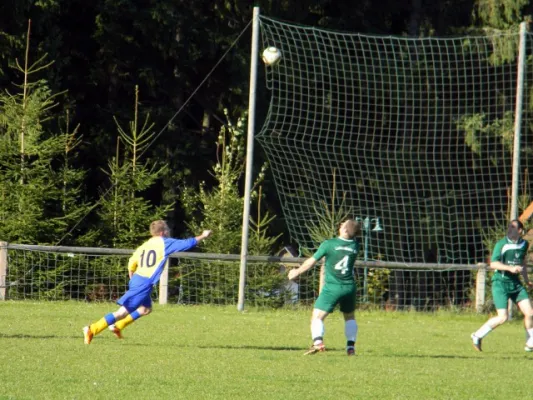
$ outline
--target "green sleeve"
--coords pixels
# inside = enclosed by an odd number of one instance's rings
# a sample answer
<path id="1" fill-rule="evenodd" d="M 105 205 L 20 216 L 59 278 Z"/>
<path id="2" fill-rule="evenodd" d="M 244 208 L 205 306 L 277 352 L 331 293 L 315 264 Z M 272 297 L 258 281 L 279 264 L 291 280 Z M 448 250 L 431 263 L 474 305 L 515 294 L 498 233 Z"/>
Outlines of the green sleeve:
<path id="1" fill-rule="evenodd" d="M 493 261 L 501 261 L 501 252 L 504 244 L 503 241 L 498 241 L 500 242 L 497 242 L 494 248 L 491 259 L 491 263 Z"/>
<path id="2" fill-rule="evenodd" d="M 318 261 L 326 255 L 327 251 L 327 242 L 323 242 L 319 247 L 317 251 L 314 253 L 312 257 L 316 260 Z"/>

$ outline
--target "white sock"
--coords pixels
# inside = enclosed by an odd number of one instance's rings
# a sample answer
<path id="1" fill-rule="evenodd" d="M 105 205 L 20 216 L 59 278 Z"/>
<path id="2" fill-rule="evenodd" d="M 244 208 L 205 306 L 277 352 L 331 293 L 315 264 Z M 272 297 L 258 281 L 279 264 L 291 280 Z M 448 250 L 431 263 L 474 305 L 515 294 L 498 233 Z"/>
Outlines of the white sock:
<path id="1" fill-rule="evenodd" d="M 345 332 L 346 340 L 356 342 L 357 335 L 358 331 L 358 326 L 355 320 L 348 320 L 346 321 L 345 322 Z"/>
<path id="2" fill-rule="evenodd" d="M 526 329 L 526 341 L 527 341 L 531 338 L 533 337 L 533 328 L 529 328 L 531 329 Z"/>
<path id="3" fill-rule="evenodd" d="M 315 345 L 318 344 L 322 343 L 325 330 L 323 321 L 319 319 L 313 319 L 311 322 L 311 335 Z"/>
<path id="4" fill-rule="evenodd" d="M 491 320 L 490 320 L 487 322 L 473 334 L 480 339 L 483 338 L 490 333 L 493 329 L 491 326 Z"/>

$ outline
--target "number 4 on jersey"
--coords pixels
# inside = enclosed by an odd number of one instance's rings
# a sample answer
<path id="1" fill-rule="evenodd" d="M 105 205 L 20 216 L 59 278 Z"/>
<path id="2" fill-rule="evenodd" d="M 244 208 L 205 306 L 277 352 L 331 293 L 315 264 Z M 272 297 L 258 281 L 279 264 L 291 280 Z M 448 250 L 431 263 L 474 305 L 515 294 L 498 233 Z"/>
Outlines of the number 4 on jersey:
<path id="1" fill-rule="evenodd" d="M 336 270 L 340 270 L 341 274 L 345 275 L 348 270 L 348 262 L 349 256 L 344 256 L 339 262 L 335 264 L 334 269 Z"/>

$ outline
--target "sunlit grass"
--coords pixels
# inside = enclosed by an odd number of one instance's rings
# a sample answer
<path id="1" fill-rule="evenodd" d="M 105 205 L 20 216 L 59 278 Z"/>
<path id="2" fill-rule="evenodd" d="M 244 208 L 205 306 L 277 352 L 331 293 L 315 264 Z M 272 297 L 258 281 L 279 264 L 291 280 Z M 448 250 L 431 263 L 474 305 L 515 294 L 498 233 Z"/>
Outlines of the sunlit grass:
<path id="1" fill-rule="evenodd" d="M 475 353 L 470 344 L 469 335 L 486 320 L 486 315 L 442 313 L 431 314 L 411 313 L 362 312 L 358 314 L 359 330 L 357 357 L 346 357 L 344 350 L 343 322 L 338 312 L 326 321 L 326 344 L 329 352 L 312 356 L 302 356 L 309 343 L 309 310 L 251 310 L 240 314 L 234 308 L 169 306 L 157 306 L 151 315 L 138 321 L 124 331 L 125 340 L 119 341 L 107 331 L 96 337 L 90 347 L 83 344 L 81 328 L 117 307 L 111 304 L 4 302 L 0 307 L 0 399 L 336 399 L 473 399 L 526 398 L 530 396 L 530 379 L 533 355 L 523 351 L 524 333 L 520 320 L 516 320 L 496 330 L 484 341 L 484 353 Z"/>

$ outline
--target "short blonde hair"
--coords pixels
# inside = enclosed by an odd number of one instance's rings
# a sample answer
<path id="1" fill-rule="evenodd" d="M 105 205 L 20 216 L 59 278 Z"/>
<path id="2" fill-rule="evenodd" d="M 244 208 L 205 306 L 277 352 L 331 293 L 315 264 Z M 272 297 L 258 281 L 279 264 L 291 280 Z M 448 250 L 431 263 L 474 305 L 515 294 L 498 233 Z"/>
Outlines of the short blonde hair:
<path id="1" fill-rule="evenodd" d="M 165 232 L 165 231 L 169 231 L 169 228 L 165 220 L 157 220 L 153 221 L 150 225 L 150 234 L 153 236 L 159 236 Z"/>
<path id="2" fill-rule="evenodd" d="M 359 222 L 352 219 L 347 219 L 341 224 L 345 224 L 345 228 L 348 235 L 351 238 L 355 237 L 360 231 L 361 226 Z"/>

